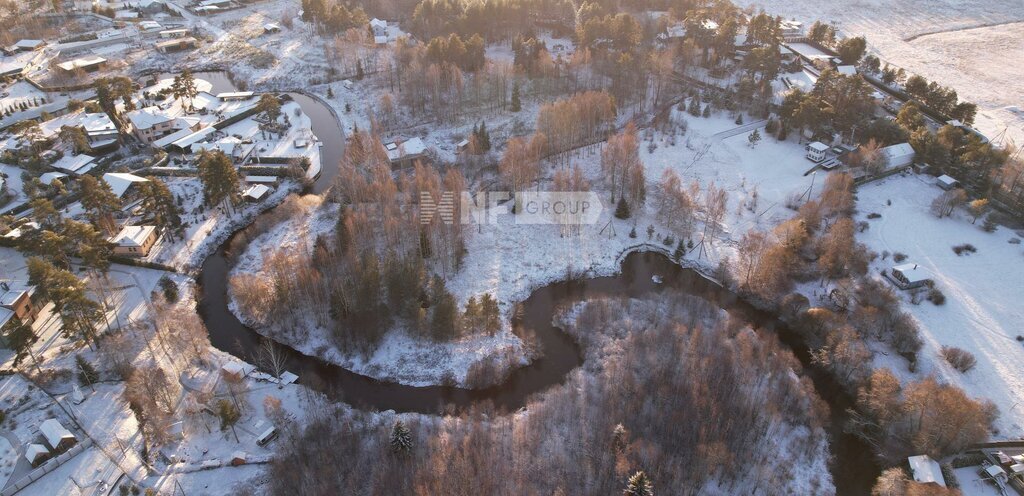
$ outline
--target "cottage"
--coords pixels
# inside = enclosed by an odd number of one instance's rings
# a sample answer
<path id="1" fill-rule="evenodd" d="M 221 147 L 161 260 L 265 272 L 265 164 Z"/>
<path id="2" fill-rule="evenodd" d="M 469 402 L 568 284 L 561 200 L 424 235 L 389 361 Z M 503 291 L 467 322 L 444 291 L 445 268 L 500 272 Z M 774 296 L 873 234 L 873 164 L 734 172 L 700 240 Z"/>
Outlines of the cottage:
<path id="1" fill-rule="evenodd" d="M 937 178 L 936 184 L 942 189 L 947 191 L 959 187 L 960 185 L 959 181 L 948 175 L 942 175 Z"/>
<path id="2" fill-rule="evenodd" d="M 123 256 L 143 258 L 147 256 L 158 239 L 158 232 L 155 226 L 126 226 L 117 234 L 108 240 L 114 245 L 113 250 L 114 254 Z"/>
<path id="3" fill-rule="evenodd" d="M 48 458 L 50 454 L 48 449 L 40 444 L 32 443 L 27 446 L 24 456 L 33 467 L 37 467 Z"/>
<path id="4" fill-rule="evenodd" d="M 821 162 L 826 158 L 826 154 L 829 149 L 829 146 L 823 143 L 815 141 L 806 146 L 806 158 L 814 162 Z"/>
<path id="5" fill-rule="evenodd" d="M 890 272 L 890 279 L 898 286 L 902 289 L 912 289 L 926 285 L 931 279 L 919 265 L 915 263 L 909 263 L 893 267 Z"/>
<path id="6" fill-rule="evenodd" d="M 281 31 L 281 27 L 276 23 L 268 23 L 263 26 L 264 34 L 269 34 L 278 33 Z"/>
<path id="7" fill-rule="evenodd" d="M 424 157 L 426 152 L 426 145 L 419 137 L 400 142 L 397 141 L 384 144 L 390 162 L 393 167 L 400 168 L 411 166 L 413 162 Z"/>
<path id="8" fill-rule="evenodd" d="M 128 173 L 105 173 L 102 178 L 111 188 L 112 192 L 118 197 L 123 199 L 127 196 L 131 196 L 135 191 L 137 184 L 148 182 L 148 179 Z"/>
<path id="9" fill-rule="evenodd" d="M 43 40 L 35 39 L 23 39 L 10 46 L 2 48 L 7 55 L 13 55 L 22 52 L 30 52 L 43 48 L 46 44 Z"/>
<path id="10" fill-rule="evenodd" d="M 40 424 L 40 430 L 45 440 L 49 445 L 53 451 L 62 451 L 74 446 L 77 442 L 76 437 L 69 431 L 56 419 L 49 419 Z"/>
<path id="11" fill-rule="evenodd" d="M 128 112 L 126 116 L 132 130 L 139 139 L 145 143 L 152 143 L 168 135 L 185 128 L 191 129 L 191 123 L 179 121 L 175 115 L 156 106 L 152 106 Z"/>
<path id="12" fill-rule="evenodd" d="M 66 72 L 74 72 L 80 69 L 86 72 L 95 72 L 104 66 L 107 61 L 105 58 L 97 56 L 89 56 L 87 57 L 78 58 L 58 64 L 57 67 Z"/>
<path id="13" fill-rule="evenodd" d="M 41 183 L 45 185 L 52 185 L 54 181 L 61 180 L 59 181 L 64 181 L 68 176 L 67 174 L 59 172 L 49 172 L 42 174 L 39 178 Z"/>
<path id="14" fill-rule="evenodd" d="M 919 483 L 926 484 L 936 484 L 943 487 L 947 487 L 939 464 L 927 455 L 909 456 L 908 460 L 914 480 Z"/>
<path id="15" fill-rule="evenodd" d="M 53 168 L 66 172 L 72 175 L 79 176 L 88 172 L 93 169 L 97 165 L 95 157 L 84 154 L 75 155 L 67 154 L 51 164 Z"/>

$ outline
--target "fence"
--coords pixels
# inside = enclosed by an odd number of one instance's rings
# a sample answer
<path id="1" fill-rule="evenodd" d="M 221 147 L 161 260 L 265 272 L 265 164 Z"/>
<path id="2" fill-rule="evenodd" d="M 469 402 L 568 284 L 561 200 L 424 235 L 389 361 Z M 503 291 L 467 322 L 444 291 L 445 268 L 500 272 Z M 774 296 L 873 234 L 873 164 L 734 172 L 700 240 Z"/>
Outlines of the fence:
<path id="1" fill-rule="evenodd" d="M 17 481 L 10 483 L 0 492 L 0 496 L 10 496 L 24 489 L 29 485 L 62 465 L 86 449 L 92 446 L 93 442 L 91 438 L 86 438 L 68 450 L 55 457 L 48 460 L 41 465 L 30 472 Z"/>

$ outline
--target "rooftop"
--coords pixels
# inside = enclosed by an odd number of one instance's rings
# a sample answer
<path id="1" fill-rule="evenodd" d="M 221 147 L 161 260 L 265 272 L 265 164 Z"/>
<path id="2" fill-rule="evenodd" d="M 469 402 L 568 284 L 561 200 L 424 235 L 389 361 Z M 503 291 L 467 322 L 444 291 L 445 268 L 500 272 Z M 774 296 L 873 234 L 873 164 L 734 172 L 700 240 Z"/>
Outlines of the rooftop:
<path id="1" fill-rule="evenodd" d="M 148 182 L 148 179 L 128 173 L 107 173 L 103 175 L 103 180 L 107 182 L 114 194 L 121 198 L 124 195 L 132 185 L 137 183 Z"/>
<path id="2" fill-rule="evenodd" d="M 147 239 L 155 232 L 156 226 L 125 226 L 118 234 L 109 239 L 111 242 L 121 247 L 142 247 Z"/>

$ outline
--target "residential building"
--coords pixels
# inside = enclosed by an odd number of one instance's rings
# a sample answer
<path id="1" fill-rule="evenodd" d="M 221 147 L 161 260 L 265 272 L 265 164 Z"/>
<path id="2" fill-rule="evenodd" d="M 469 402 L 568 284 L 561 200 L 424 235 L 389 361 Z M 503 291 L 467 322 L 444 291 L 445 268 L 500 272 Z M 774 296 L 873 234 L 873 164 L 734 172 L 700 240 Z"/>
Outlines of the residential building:
<path id="1" fill-rule="evenodd" d="M 917 263 L 909 263 L 893 267 L 887 275 L 892 282 L 902 289 L 912 289 L 924 286 L 931 280 L 927 273 Z"/>
<path id="2" fill-rule="evenodd" d="M 824 160 L 829 149 L 829 146 L 823 143 L 815 141 L 806 146 L 806 158 L 814 162 L 820 162 Z"/>
<path id="3" fill-rule="evenodd" d="M 114 194 L 123 200 L 132 197 L 136 191 L 137 185 L 149 181 L 148 179 L 128 173 L 105 173 L 102 178 L 110 187 Z"/>
<path id="4" fill-rule="evenodd" d="M 158 232 L 156 226 L 126 226 L 117 234 L 108 240 L 114 245 L 113 250 L 114 254 L 123 256 L 143 258 L 147 256 L 152 248 L 158 240 Z"/>
<path id="5" fill-rule="evenodd" d="M 942 487 L 946 487 L 945 480 L 939 463 L 932 459 L 927 455 L 920 455 L 908 457 L 908 461 L 914 481 L 924 484 L 935 484 Z"/>
<path id="6" fill-rule="evenodd" d="M 53 451 L 63 451 L 73 446 L 77 443 L 76 437 L 69 431 L 56 419 L 49 419 L 40 424 L 40 431 L 47 443 Z"/>
<path id="7" fill-rule="evenodd" d="M 63 62 L 57 65 L 57 67 L 66 72 L 73 72 L 80 69 L 86 72 L 93 72 L 97 71 L 105 65 L 107 61 L 105 58 L 97 56 L 87 56 Z"/>
<path id="8" fill-rule="evenodd" d="M 903 167 L 912 164 L 916 155 L 912 146 L 908 143 L 901 143 L 882 148 L 880 151 L 886 158 L 888 168 L 894 168 Z"/>
<path id="9" fill-rule="evenodd" d="M 424 158 L 426 153 L 426 145 L 420 138 L 416 137 L 405 141 L 399 141 L 389 142 L 384 144 L 388 158 L 392 166 L 398 168 L 404 168 L 412 165 L 414 161 Z"/>
<path id="10" fill-rule="evenodd" d="M 32 323 L 37 318 L 42 306 L 36 295 L 36 286 L 29 285 L 27 281 L 11 280 L 0 280 L 0 329 L 12 320 L 24 323 Z"/>

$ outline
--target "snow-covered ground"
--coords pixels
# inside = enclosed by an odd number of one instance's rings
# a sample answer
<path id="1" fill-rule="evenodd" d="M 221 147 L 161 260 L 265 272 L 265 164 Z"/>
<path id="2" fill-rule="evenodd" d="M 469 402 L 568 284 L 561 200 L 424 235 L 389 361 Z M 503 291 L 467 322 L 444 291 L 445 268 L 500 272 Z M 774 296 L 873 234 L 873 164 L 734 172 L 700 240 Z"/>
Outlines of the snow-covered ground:
<path id="1" fill-rule="evenodd" d="M 992 139 L 1008 127 L 1007 137 L 1011 138 L 1019 145 L 1024 144 L 1024 111 L 1020 102 L 1024 96 L 1024 79 L 1019 77 L 1018 62 L 1024 53 L 1024 12 L 1018 2 L 988 2 L 980 0 L 851 0 L 824 2 L 816 0 L 745 0 L 736 3 L 763 8 L 771 14 L 804 21 L 807 28 L 815 20 L 837 23 L 842 34 L 851 36 L 866 35 L 870 47 L 883 61 L 957 90 L 961 98 L 980 105 L 975 127 Z"/>
<path id="2" fill-rule="evenodd" d="M 243 203 L 231 212 L 227 212 L 222 206 L 208 211 L 203 205 L 202 182 L 197 178 L 165 178 L 168 187 L 175 196 L 184 200 L 180 205 L 182 213 L 182 220 L 188 224 L 183 238 L 170 241 L 166 236 L 161 238 L 151 251 L 146 260 L 171 266 L 187 271 L 199 267 L 204 259 L 236 230 L 245 226 L 261 212 L 278 204 L 290 193 L 298 189 L 297 183 L 287 180 L 278 185 L 268 197 L 257 203 Z"/>
<path id="3" fill-rule="evenodd" d="M 982 221 L 972 224 L 966 212 L 958 211 L 950 218 L 938 219 L 928 211 L 930 204 L 942 191 L 926 176 L 911 175 L 894 177 L 858 188 L 858 219 L 868 221 L 871 227 L 857 237 L 875 252 L 900 252 L 909 256 L 904 263 L 916 263 L 926 270 L 946 297 L 945 305 L 936 306 L 926 300 L 915 306 L 905 297 L 905 305 L 920 325 L 924 347 L 919 353 L 918 376 L 934 375 L 961 388 L 970 396 L 992 400 L 999 408 L 1000 416 L 996 424 L 999 438 L 1018 438 L 1024 434 L 1024 379 L 1020 371 L 1024 358 L 1024 343 L 1017 339 L 1024 334 L 1019 324 L 1024 320 L 1024 247 L 1008 242 L 1020 236 L 1002 227 L 992 234 L 981 230 Z M 977 357 L 977 366 L 964 375 L 947 364 L 939 352 L 943 345 L 963 348 Z M 877 360 L 906 377 L 906 366 L 894 355 Z M 973 244 L 977 249 L 976 253 L 957 256 L 951 247 L 965 243 Z M 878 259 L 871 265 L 874 273 L 895 264 L 890 256 L 887 260 Z M 866 220 L 869 213 L 882 214 L 880 219 Z"/>

